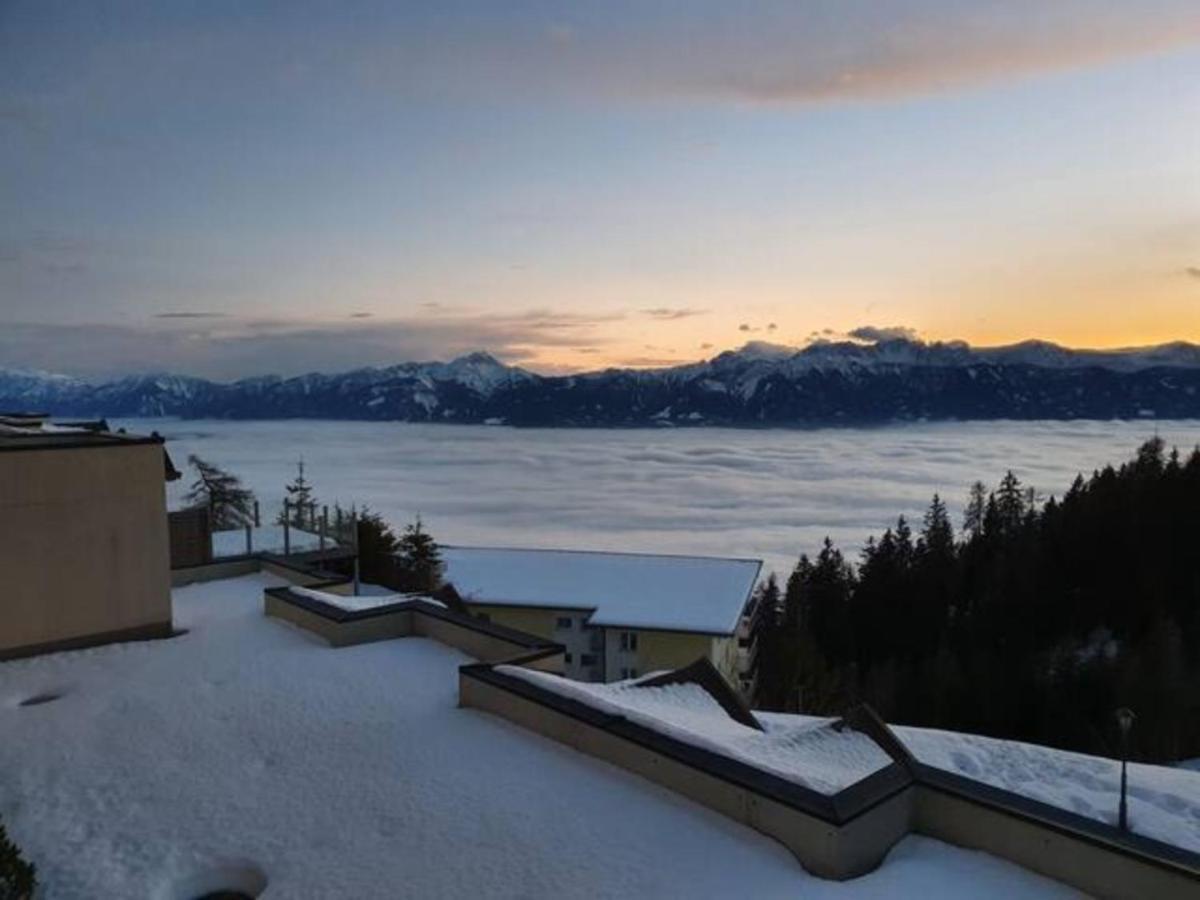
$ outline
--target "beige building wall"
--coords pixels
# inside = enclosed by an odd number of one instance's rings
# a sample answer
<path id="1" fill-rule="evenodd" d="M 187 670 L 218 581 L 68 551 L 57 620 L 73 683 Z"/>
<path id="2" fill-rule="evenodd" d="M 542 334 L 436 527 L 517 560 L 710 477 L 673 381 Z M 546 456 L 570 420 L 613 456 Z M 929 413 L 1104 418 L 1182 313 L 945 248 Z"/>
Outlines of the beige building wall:
<path id="1" fill-rule="evenodd" d="M 541 608 L 521 607 L 506 607 L 486 605 L 468 605 L 471 614 L 486 616 L 487 620 L 499 625 L 512 628 L 549 640 L 555 640 L 555 623 L 558 615 L 572 614 L 578 616 L 580 611 L 559 611 Z"/>
<path id="2" fill-rule="evenodd" d="M 639 674 L 645 674 L 653 671 L 677 669 L 694 662 L 701 657 L 709 657 L 712 650 L 713 639 L 710 635 L 663 631 L 637 631 L 638 649 L 637 654 Z"/>
<path id="3" fill-rule="evenodd" d="M 608 661 L 600 668 L 607 668 L 609 680 L 619 680 L 621 668 L 634 667 L 640 676 L 656 671 L 677 669 L 690 664 L 702 657 L 710 659 L 733 686 L 737 684 L 737 643 L 734 637 L 722 637 L 705 634 L 671 631 L 624 629 L 607 627 Z M 582 647 L 577 646 L 579 635 L 558 630 L 555 625 L 559 617 L 573 617 L 576 621 L 588 615 L 577 609 L 558 609 L 471 604 L 468 608 L 472 614 L 487 616 L 489 621 L 547 639 L 566 643 L 568 651 L 578 657 Z M 617 647 L 622 631 L 637 634 L 637 651 L 632 653 L 618 652 Z M 603 663 L 605 652 L 595 651 Z"/>
<path id="4" fill-rule="evenodd" d="M 0 659 L 39 649 L 49 650 L 63 642 L 163 636 L 171 631 L 170 571 L 165 497 L 163 447 L 157 443 L 113 446 L 0 451 L 0 571 L 5 572 L 5 589 L 0 594 Z"/>
<path id="5" fill-rule="evenodd" d="M 737 688 L 740 683 L 740 661 L 736 636 L 728 637 L 713 637 L 710 659 L 732 687 Z"/>

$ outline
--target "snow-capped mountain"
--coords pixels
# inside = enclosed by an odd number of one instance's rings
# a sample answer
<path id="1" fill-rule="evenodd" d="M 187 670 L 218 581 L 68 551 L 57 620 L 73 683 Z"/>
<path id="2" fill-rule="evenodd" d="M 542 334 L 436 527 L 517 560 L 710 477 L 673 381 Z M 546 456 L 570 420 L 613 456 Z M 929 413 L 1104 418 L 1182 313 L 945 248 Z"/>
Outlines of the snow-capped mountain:
<path id="1" fill-rule="evenodd" d="M 252 378 L 225 384 L 176 375 L 141 375 L 95 384 L 66 376 L 0 370 L 0 409 L 26 409 L 73 416 L 158 416 L 241 418 L 329 418 L 557 426 L 636 426 L 693 425 L 778 426 L 927 419 L 1200 417 L 1200 346 L 1182 343 L 1122 350 L 1075 350 L 1036 340 L 1002 347 L 974 348 L 962 342 L 932 343 L 899 339 L 879 342 L 818 342 L 801 349 L 756 342 L 698 363 L 653 370 L 614 369 L 569 376 L 542 376 L 502 363 L 486 353 L 475 353 L 447 362 L 406 363 L 334 374 Z"/>

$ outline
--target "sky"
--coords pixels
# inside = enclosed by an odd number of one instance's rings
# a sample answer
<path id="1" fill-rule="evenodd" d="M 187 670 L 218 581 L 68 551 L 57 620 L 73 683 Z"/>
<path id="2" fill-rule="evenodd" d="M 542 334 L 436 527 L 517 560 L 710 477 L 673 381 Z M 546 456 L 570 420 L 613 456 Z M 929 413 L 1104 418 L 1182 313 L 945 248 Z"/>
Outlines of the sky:
<path id="1" fill-rule="evenodd" d="M 738 4 L 710 0 L 385 3 L 127 3 L 0 0 L 0 366 L 95 376 L 166 370 L 221 379 L 447 358 L 478 348 L 540 372 L 671 364 L 704 358 L 754 339 L 797 346 L 867 328 L 902 328 L 925 339 L 997 344 L 1036 337 L 1074 346 L 1114 347 L 1200 338 L 1200 4 L 1192 0 L 980 0 L 800 0 Z"/>

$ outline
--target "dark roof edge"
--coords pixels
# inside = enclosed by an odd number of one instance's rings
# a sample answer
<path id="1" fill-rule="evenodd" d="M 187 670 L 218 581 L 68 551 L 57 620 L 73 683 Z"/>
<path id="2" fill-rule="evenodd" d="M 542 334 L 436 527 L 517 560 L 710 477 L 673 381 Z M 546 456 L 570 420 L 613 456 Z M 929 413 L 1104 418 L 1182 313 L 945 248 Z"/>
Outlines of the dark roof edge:
<path id="1" fill-rule="evenodd" d="M 533 650 L 561 649 L 561 645 L 521 631 L 448 610 L 421 596 L 409 595 L 403 600 L 362 610 L 346 610 L 333 604 L 293 592 L 290 585 L 263 589 L 267 594 L 327 620 L 338 624 L 361 621 L 405 611 L 413 611 L 436 618 Z M 304 586 L 307 591 L 348 584 L 348 579 L 338 578 Z"/>
<path id="2" fill-rule="evenodd" d="M 589 620 L 597 611 L 597 606 L 587 606 L 549 605 L 509 601 L 492 601 L 467 595 L 461 598 L 466 605 L 490 608 L 513 609 L 530 609 L 576 613 L 588 613 L 588 627 L 599 629 L 620 629 L 632 631 L 640 631 L 695 635 L 709 637 L 727 638 L 736 635 L 737 623 L 730 631 L 719 631 L 682 627 L 650 626 L 618 622 L 610 623 L 594 623 Z"/>
<path id="3" fill-rule="evenodd" d="M 87 449 L 135 446 L 156 444 L 163 445 L 166 440 L 160 435 L 124 435 L 108 432 L 106 433 L 72 433 L 63 435 L 77 440 L 57 440 L 48 435 L 13 436 L 12 440 L 0 440 L 0 452 Z"/>

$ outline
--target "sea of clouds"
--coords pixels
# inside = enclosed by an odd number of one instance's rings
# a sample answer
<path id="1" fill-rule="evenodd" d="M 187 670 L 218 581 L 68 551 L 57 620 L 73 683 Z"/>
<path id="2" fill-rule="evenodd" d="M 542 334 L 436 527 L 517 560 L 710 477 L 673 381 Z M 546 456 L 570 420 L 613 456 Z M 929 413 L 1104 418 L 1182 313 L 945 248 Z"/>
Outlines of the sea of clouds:
<path id="1" fill-rule="evenodd" d="M 228 422 L 222 421 L 126 420 L 116 423 L 135 431 L 160 431 L 178 467 L 194 452 L 235 472 L 256 492 L 266 509 L 277 509 L 301 456 L 319 502 L 367 505 L 398 525 L 419 514 L 441 543 L 576 548 L 747 556 L 765 559 L 767 568 L 785 575 L 801 552 L 814 553 L 826 535 L 854 555 L 869 534 L 879 533 L 902 513 L 917 523 L 935 491 L 948 502 L 957 525 L 969 485 L 978 478 L 993 487 L 1008 468 L 1044 495 L 1063 493 L 1076 475 L 1128 459 L 1143 440 L 1157 433 L 1184 453 L 1200 442 L 1200 421 L 1140 422 L 978 422 L 803 430 L 690 429 L 686 430 L 524 430 L 485 427 L 315 421 Z M 169 502 L 177 506 L 192 475 L 169 487 Z"/>

